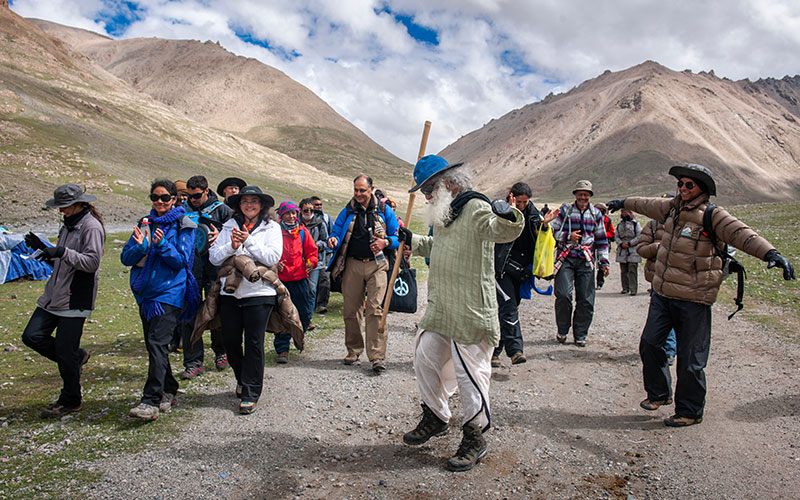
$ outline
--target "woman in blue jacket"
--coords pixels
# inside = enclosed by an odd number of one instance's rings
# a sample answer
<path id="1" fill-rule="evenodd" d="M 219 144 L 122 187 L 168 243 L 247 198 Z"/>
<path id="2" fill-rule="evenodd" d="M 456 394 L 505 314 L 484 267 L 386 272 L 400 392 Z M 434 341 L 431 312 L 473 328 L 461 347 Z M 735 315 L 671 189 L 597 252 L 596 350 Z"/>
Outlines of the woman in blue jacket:
<path id="1" fill-rule="evenodd" d="M 129 416 L 154 421 L 161 411 L 168 412 L 174 403 L 178 388 L 178 383 L 172 373 L 168 356 L 168 345 L 179 319 L 194 317 L 199 301 L 199 290 L 191 272 L 194 253 L 194 244 L 196 224 L 186 217 L 184 208 L 175 206 L 177 190 L 173 182 L 166 180 L 156 180 L 151 184 L 150 197 L 153 206 L 149 216 L 140 220 L 122 251 L 121 260 L 124 265 L 131 266 L 130 285 L 139 308 L 149 360 L 149 369 L 140 404 L 129 412 Z"/>

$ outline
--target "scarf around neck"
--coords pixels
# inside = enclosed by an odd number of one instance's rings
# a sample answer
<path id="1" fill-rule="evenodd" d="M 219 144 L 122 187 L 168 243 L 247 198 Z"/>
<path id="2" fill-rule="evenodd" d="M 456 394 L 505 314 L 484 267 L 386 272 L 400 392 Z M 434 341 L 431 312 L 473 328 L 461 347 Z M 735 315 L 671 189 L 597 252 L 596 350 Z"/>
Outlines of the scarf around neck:
<path id="1" fill-rule="evenodd" d="M 445 226 L 448 226 L 459 217 L 465 206 L 471 199 L 479 199 L 491 204 L 491 201 L 484 194 L 471 190 L 460 192 L 451 202 L 450 209 L 451 216 Z"/>

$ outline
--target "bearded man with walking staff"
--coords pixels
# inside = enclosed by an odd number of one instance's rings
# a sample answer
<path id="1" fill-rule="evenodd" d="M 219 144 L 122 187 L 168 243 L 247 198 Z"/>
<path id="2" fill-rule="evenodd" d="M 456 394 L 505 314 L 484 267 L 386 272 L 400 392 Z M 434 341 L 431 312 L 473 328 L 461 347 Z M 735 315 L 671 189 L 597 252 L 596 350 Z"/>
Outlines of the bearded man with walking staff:
<path id="1" fill-rule="evenodd" d="M 484 434 L 491 426 L 488 391 L 491 374 L 491 356 L 500 336 L 495 286 L 494 259 L 494 244 L 514 241 L 524 228 L 525 222 L 521 212 L 504 200 L 491 201 L 483 195 L 472 190 L 468 173 L 461 163 L 451 165 L 442 157 L 430 155 L 419 159 L 414 170 L 415 185 L 410 192 L 420 190 L 426 198 L 425 222 L 433 227 L 433 236 L 414 235 L 406 228 L 400 228 L 398 233 L 414 254 L 430 258 L 430 272 L 428 282 L 428 304 L 417 335 L 414 362 L 414 368 L 422 401 L 423 416 L 417 427 L 403 436 L 404 443 L 416 446 L 423 444 L 433 437 L 446 434 L 451 415 L 447 400 L 459 389 L 464 413 L 462 442 L 456 454 L 447 461 L 447 468 L 453 471 L 469 471 L 487 452 L 488 446 Z"/>

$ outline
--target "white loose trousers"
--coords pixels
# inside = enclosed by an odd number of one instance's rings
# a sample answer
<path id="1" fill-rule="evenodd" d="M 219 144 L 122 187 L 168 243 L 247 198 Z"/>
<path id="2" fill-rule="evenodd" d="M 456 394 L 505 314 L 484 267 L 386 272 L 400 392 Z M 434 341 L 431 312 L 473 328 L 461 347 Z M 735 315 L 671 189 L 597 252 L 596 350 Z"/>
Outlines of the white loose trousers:
<path id="1" fill-rule="evenodd" d="M 485 431 L 490 425 L 490 419 L 488 393 L 491 375 L 491 356 L 494 349 L 484 340 L 480 344 L 465 345 L 456 343 L 450 338 L 432 331 L 421 330 L 417 333 L 414 367 L 422 401 L 444 422 L 449 422 L 451 415 L 447 400 L 459 389 L 464 415 L 462 424 L 473 423 Z"/>

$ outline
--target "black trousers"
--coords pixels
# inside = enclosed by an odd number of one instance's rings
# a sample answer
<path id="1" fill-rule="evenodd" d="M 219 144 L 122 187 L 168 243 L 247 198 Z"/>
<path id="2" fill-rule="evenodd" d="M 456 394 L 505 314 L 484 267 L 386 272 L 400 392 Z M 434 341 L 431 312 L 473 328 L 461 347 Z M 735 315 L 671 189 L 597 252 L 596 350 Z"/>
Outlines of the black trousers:
<path id="1" fill-rule="evenodd" d="M 147 379 L 143 391 L 141 402 L 157 407 L 161 401 L 163 393 L 176 394 L 179 387 L 178 382 L 174 377 L 170 365 L 168 347 L 174 330 L 177 325 L 181 309 L 171 305 L 161 303 L 164 314 L 148 320 L 140 313 L 149 362 Z"/>
<path id="2" fill-rule="evenodd" d="M 507 299 L 497 290 L 497 296 L 500 330 L 501 335 L 498 347 L 495 348 L 493 355 L 498 356 L 505 350 L 507 355 L 510 357 L 515 353 L 523 351 L 523 341 L 518 312 L 518 308 L 521 298 L 519 292 L 520 283 L 506 275 L 501 279 L 496 281 L 508 299 Z"/>
<path id="3" fill-rule="evenodd" d="M 273 306 L 267 304 L 245 305 L 238 299 L 228 296 L 220 298 L 219 306 L 222 322 L 222 336 L 229 363 L 235 376 L 237 383 L 242 386 L 242 400 L 256 402 L 260 397 L 263 385 L 264 365 L 264 347 L 266 326 Z"/>
<path id="4" fill-rule="evenodd" d="M 705 403 L 706 381 L 704 370 L 707 364 L 710 346 L 711 326 L 711 306 L 664 297 L 656 293 L 652 293 L 648 315 L 639 346 L 643 367 L 643 379 L 648 398 L 652 401 L 667 399 L 671 393 L 671 381 L 668 363 L 663 346 L 671 329 L 675 328 L 677 349 L 676 365 L 675 412 L 679 417 L 696 418 L 702 417 Z"/>
<path id="5" fill-rule="evenodd" d="M 316 307 L 327 307 L 330 295 L 331 283 L 330 273 L 323 268 L 320 271 L 317 287 L 316 300 Z"/>
<path id="6" fill-rule="evenodd" d="M 79 348 L 84 323 L 87 318 L 79 317 L 71 318 L 58 316 L 37 307 L 34 311 L 22 335 L 22 340 L 24 344 L 48 359 L 57 363 L 63 386 L 57 404 L 72 408 L 80 406 L 82 398 L 80 380 L 82 355 Z M 51 334 L 55 331 L 55 337 Z"/>

